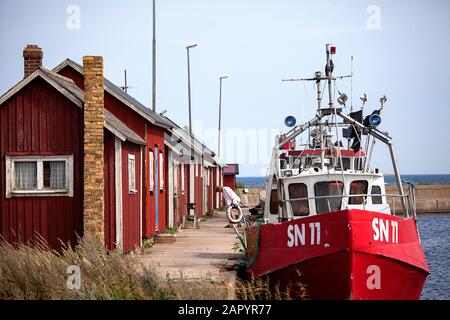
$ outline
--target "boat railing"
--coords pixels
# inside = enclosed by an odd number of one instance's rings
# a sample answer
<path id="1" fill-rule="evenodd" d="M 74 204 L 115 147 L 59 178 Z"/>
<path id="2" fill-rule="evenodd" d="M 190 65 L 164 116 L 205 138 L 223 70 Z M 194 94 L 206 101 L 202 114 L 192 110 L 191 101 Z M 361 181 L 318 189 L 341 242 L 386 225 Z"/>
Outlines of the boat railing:
<path id="1" fill-rule="evenodd" d="M 326 199 L 328 204 L 328 212 L 332 212 L 331 208 L 330 199 L 337 199 L 364 197 L 365 200 L 360 204 L 350 204 L 353 205 L 362 205 L 365 211 L 367 205 L 367 199 L 370 197 L 377 197 L 375 198 L 385 197 L 388 203 L 374 204 L 375 205 L 383 205 L 381 204 L 389 205 L 391 209 L 391 213 L 394 215 L 399 215 L 401 214 L 407 217 L 416 217 L 414 191 L 404 195 L 396 194 L 354 194 L 350 195 L 346 194 L 308 197 L 290 199 L 282 200 L 281 202 L 290 204 L 293 212 L 291 202 L 296 202 L 308 200 L 315 200 Z M 398 213 L 396 209 L 397 206 L 401 208 L 401 204 L 400 199 L 406 199 L 407 205 L 407 210 L 406 214 L 400 211 Z M 326 213 L 325 211 L 320 214 Z M 388 200 L 391 199 L 391 201 Z"/>

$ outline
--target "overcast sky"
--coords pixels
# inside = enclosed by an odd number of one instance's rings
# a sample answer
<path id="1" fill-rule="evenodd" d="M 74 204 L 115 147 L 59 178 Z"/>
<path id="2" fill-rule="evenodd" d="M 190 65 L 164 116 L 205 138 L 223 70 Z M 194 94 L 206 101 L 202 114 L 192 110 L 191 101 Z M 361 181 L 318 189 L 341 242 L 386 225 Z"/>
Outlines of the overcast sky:
<path id="1" fill-rule="evenodd" d="M 450 2 L 446 0 L 416 1 L 374 1 L 226 0 L 158 0 L 157 5 L 157 111 L 169 110 L 166 114 L 181 125 L 188 124 L 186 42 L 196 42 L 199 46 L 191 50 L 192 106 L 196 132 L 215 150 L 218 119 L 219 75 L 226 74 L 230 77 L 223 82 L 223 159 L 241 164 L 241 176 L 258 176 L 264 173 L 272 143 L 271 135 L 284 129 L 283 119 L 288 115 L 295 115 L 300 122 L 313 118 L 315 109 L 315 93 L 312 83 L 285 83 L 282 78 L 307 77 L 324 68 L 326 43 L 333 43 L 338 47 L 334 60 L 336 73 L 342 75 L 351 74 L 350 56 L 354 56 L 353 102 L 355 108 L 360 106 L 358 97 L 364 92 L 369 96 L 368 111 L 375 108 L 381 95 L 386 94 L 388 98 L 383 115 L 382 130 L 387 130 L 394 139 L 401 173 L 408 174 L 450 173 L 450 144 L 449 140 L 450 90 L 446 77 L 450 72 Z M 29 43 L 37 44 L 44 49 L 44 66 L 51 69 L 67 57 L 81 63 L 83 54 L 104 56 L 105 76 L 118 85 L 123 85 L 123 70 L 127 69 L 130 94 L 149 107 L 151 100 L 151 63 L 152 15 L 151 0 L 51 1 L 0 0 L 0 95 L 22 79 L 23 72 L 22 49 Z M 379 143 L 373 162 L 386 173 L 392 172 L 387 150 Z M 337 81 L 337 88 L 350 96 L 351 80 Z"/>

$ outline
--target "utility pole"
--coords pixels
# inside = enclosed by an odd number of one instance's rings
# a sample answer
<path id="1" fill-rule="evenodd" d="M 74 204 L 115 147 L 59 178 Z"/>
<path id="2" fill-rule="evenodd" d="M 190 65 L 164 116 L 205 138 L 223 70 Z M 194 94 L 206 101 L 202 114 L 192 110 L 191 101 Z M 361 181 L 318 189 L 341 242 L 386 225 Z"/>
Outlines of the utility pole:
<path id="1" fill-rule="evenodd" d="M 157 0 L 153 0 L 153 31 L 152 52 L 152 109 L 155 113 L 156 111 L 156 18 L 155 7 L 156 9 L 155 2 Z"/>
<path id="2" fill-rule="evenodd" d="M 219 77 L 220 84 L 219 97 L 219 116 L 218 135 L 218 155 L 220 158 L 220 150 L 221 130 L 221 109 L 222 91 L 222 80 L 227 78 L 229 77 L 225 75 Z"/>

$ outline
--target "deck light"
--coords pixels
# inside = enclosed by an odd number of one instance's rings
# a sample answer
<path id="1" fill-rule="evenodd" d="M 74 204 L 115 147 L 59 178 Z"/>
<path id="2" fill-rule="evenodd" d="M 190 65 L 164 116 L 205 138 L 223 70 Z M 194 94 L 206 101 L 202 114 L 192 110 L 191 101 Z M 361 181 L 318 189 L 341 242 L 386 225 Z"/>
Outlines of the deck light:
<path id="1" fill-rule="evenodd" d="M 360 98 L 364 104 L 366 101 L 367 103 L 368 99 L 367 94 L 364 93 Z"/>
<path id="2" fill-rule="evenodd" d="M 295 126 L 296 122 L 296 118 L 292 116 L 289 116 L 285 118 L 285 122 L 286 126 L 291 127 Z"/>
<path id="3" fill-rule="evenodd" d="M 345 106 L 348 99 L 348 96 L 344 93 L 340 93 L 339 91 L 339 95 L 340 95 L 337 100 L 337 101 L 340 105 L 344 105 Z"/>
<path id="4" fill-rule="evenodd" d="M 380 125 L 381 123 L 381 117 L 377 114 L 372 114 L 369 119 L 369 125 L 374 128 Z"/>

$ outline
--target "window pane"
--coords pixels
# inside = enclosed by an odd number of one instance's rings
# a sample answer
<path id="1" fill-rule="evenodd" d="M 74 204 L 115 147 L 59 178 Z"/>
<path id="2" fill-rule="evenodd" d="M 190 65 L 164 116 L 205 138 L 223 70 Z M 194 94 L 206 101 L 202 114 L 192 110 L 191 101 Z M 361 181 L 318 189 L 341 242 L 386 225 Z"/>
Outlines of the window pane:
<path id="1" fill-rule="evenodd" d="M 33 189 L 37 189 L 37 163 L 32 161 L 14 161 L 15 184 L 15 188 L 23 190 Z"/>
<path id="2" fill-rule="evenodd" d="M 382 197 L 380 196 L 372 196 L 372 204 L 382 204 Z M 379 186 L 372 186 L 372 191 L 371 193 L 372 195 L 377 194 L 381 194 L 381 187 Z"/>
<path id="3" fill-rule="evenodd" d="M 362 158 L 355 158 L 355 170 L 362 170 L 362 166 L 363 162 Z"/>
<path id="4" fill-rule="evenodd" d="M 359 180 L 361 181 L 354 181 L 351 183 L 350 190 L 350 195 L 367 194 L 368 190 L 368 182 L 363 180 Z M 367 197 L 362 196 L 360 197 L 350 197 L 349 200 L 349 204 L 363 204 L 366 198 Z"/>
<path id="5" fill-rule="evenodd" d="M 129 155 L 128 158 L 128 169 L 129 187 L 129 191 L 132 192 L 136 192 L 136 188 L 135 169 L 135 156 L 133 155 Z"/>
<path id="6" fill-rule="evenodd" d="M 342 158 L 342 162 L 343 164 L 344 170 L 350 170 L 350 158 Z M 340 166 L 340 161 L 338 158 L 338 166 Z"/>
<path id="7" fill-rule="evenodd" d="M 331 182 L 319 182 L 315 184 L 314 188 L 316 197 L 329 196 L 342 195 L 343 187 L 343 183 L 339 181 L 335 181 Z M 317 214 L 330 212 L 337 211 L 341 209 L 342 197 L 333 197 L 331 198 L 326 198 L 316 199 L 316 206 Z"/>
<path id="8" fill-rule="evenodd" d="M 44 188 L 49 189 L 62 189 L 66 188 L 66 161 L 43 161 L 43 178 Z"/>
<path id="9" fill-rule="evenodd" d="M 160 152 L 159 157 L 159 175 L 160 179 L 159 184 L 160 190 L 163 190 L 164 188 L 164 156 L 162 152 Z"/>
<path id="10" fill-rule="evenodd" d="M 289 198 L 291 199 L 306 198 L 308 197 L 307 191 L 307 187 L 304 183 L 301 183 L 297 184 L 290 184 L 289 187 Z M 309 215 L 309 204 L 307 198 L 306 200 L 294 201 L 290 201 L 294 217 L 295 216 L 302 216 Z"/>

